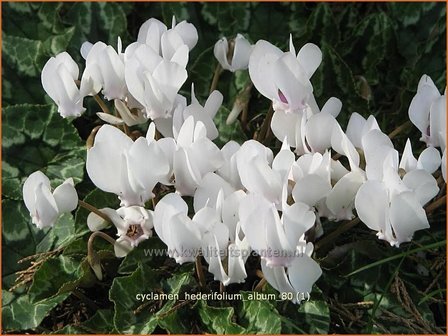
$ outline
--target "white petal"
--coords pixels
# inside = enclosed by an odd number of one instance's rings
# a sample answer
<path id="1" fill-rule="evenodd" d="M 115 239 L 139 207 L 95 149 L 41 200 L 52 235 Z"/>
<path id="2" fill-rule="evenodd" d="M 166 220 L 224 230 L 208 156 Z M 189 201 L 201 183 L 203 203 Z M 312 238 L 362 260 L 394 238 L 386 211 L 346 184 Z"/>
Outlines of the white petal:
<path id="1" fill-rule="evenodd" d="M 188 46 L 189 50 L 192 50 L 197 43 L 198 39 L 198 34 L 197 30 L 193 24 L 189 23 L 186 21 L 181 21 L 181 22 L 177 24 L 174 28 L 175 31 L 181 36 L 184 43 Z"/>
<path id="2" fill-rule="evenodd" d="M 302 202 L 310 206 L 315 206 L 317 202 L 326 196 L 331 190 L 331 186 L 328 181 L 317 175 L 312 174 L 304 177 L 296 182 L 295 186 L 292 192 L 293 197 L 296 202 Z"/>
<path id="3" fill-rule="evenodd" d="M 248 41 L 241 34 L 237 34 L 237 36 L 235 39 L 235 44 L 234 51 L 232 59 L 232 71 L 247 69 L 251 52 L 252 51 L 252 47 Z"/>
<path id="4" fill-rule="evenodd" d="M 306 137 L 307 141 L 313 152 L 318 152 L 323 153 L 327 149 L 331 147 L 331 141 L 333 129 L 337 123 L 335 119 L 330 113 L 321 112 L 320 113 L 313 115 L 308 121 L 306 125 Z"/>
<path id="5" fill-rule="evenodd" d="M 98 112 L 96 113 L 99 118 L 107 123 L 111 124 L 112 125 L 123 125 L 124 123 L 125 122 L 121 119 L 113 115 L 106 113 L 100 112 Z"/>
<path id="6" fill-rule="evenodd" d="M 433 176 L 424 170 L 418 169 L 410 172 L 406 174 L 403 178 L 403 183 L 412 190 L 414 191 L 415 195 L 419 201 L 422 206 L 423 206 L 433 198 L 436 196 L 439 191 L 438 187 L 437 182 Z"/>
<path id="7" fill-rule="evenodd" d="M 86 168 L 90 178 L 97 187 L 107 192 L 112 192 L 119 195 L 122 190 L 121 180 L 121 171 L 123 168 L 123 163 L 122 154 L 129 149 L 132 144 L 132 140 L 122 132 L 115 127 L 108 125 L 103 125 L 99 130 L 95 138 L 94 146 L 87 152 Z"/>
<path id="8" fill-rule="evenodd" d="M 295 202 L 292 206 L 288 206 L 283 209 L 282 221 L 284 226 L 285 233 L 288 239 L 291 246 L 297 246 L 298 241 L 301 236 L 313 226 L 316 220 L 316 217 L 313 211 L 310 211 L 310 207 L 306 204 L 299 202 Z"/>
<path id="9" fill-rule="evenodd" d="M 230 244 L 228 248 L 229 252 L 228 259 L 228 273 L 229 279 L 224 285 L 235 283 L 240 283 L 244 282 L 247 276 L 244 263 L 243 255 L 246 251 L 235 244 Z"/>
<path id="10" fill-rule="evenodd" d="M 388 193 L 383 183 L 376 181 L 366 181 L 359 189 L 355 198 L 355 205 L 357 213 L 362 222 L 367 225 L 370 229 L 384 233 L 386 229 L 389 203 Z"/>
<path id="11" fill-rule="evenodd" d="M 332 97 L 327 100 L 327 101 L 324 105 L 321 110 L 321 113 L 328 113 L 334 117 L 335 118 L 338 116 L 342 108 L 342 103 L 338 98 Z"/>
<path id="12" fill-rule="evenodd" d="M 49 189 L 51 188 L 50 181 L 47 176 L 40 171 L 36 171 L 30 175 L 25 181 L 23 187 L 23 199 L 26 206 L 30 213 L 33 214 L 35 213 L 36 205 L 36 190 L 41 183 L 44 186 Z"/>
<path id="13" fill-rule="evenodd" d="M 346 219 L 350 219 L 353 217 L 352 210 L 354 206 L 354 202 L 356 194 L 364 181 L 364 175 L 357 171 L 355 172 L 351 172 L 345 175 L 335 184 L 333 188 L 328 195 L 326 199 L 326 204 L 328 208 L 335 216 L 337 220 Z"/>
<path id="14" fill-rule="evenodd" d="M 273 133 L 279 141 L 283 141 L 286 137 L 286 140 L 291 146 L 296 147 L 296 126 L 300 119 L 300 115 L 296 113 L 288 113 L 279 109 L 278 111 L 274 112 L 271 122 L 271 128 Z"/>
<path id="15" fill-rule="evenodd" d="M 266 97 L 272 100 L 277 97 L 278 89 L 273 81 L 274 75 L 274 71 L 273 64 L 282 56 L 283 52 L 279 49 L 268 42 L 260 39 L 256 44 L 251 54 L 249 61 L 249 75 L 257 90 Z"/>
<path id="16" fill-rule="evenodd" d="M 397 246 L 401 243 L 410 241 L 415 231 L 423 229 L 429 228 L 429 224 L 424 210 L 412 192 L 404 192 L 392 198 L 390 209 L 390 219 L 397 241 Z"/>
<path id="17" fill-rule="evenodd" d="M 231 185 L 227 182 L 221 177 L 214 173 L 207 173 L 203 178 L 201 182 L 194 195 L 194 209 L 196 213 L 198 211 L 207 205 L 216 209 L 218 193 L 222 190 L 225 197 L 233 192 L 234 190 Z"/>
<path id="18" fill-rule="evenodd" d="M 114 246 L 114 250 L 116 257 L 121 258 L 125 257 L 133 248 L 129 241 L 121 237 L 115 242 Z"/>
<path id="19" fill-rule="evenodd" d="M 439 152 L 436 148 L 432 147 L 428 147 L 421 153 L 418 159 L 417 166 L 417 168 L 426 170 L 427 172 L 431 174 L 433 173 L 440 167 L 441 161 L 440 153 Z"/>
<path id="20" fill-rule="evenodd" d="M 319 47 L 312 43 L 306 43 L 299 51 L 297 57 L 298 60 L 305 70 L 309 79 L 312 76 L 319 66 L 322 60 L 322 53 Z"/>
<path id="21" fill-rule="evenodd" d="M 93 44 L 87 41 L 81 45 L 80 52 L 82 57 L 86 60 L 88 55 L 88 54 L 93 46 Z"/>
<path id="22" fill-rule="evenodd" d="M 362 132 L 363 128 L 366 123 L 366 119 L 364 119 L 361 115 L 356 112 L 354 112 L 350 117 L 349 121 L 347 126 L 346 133 L 347 136 L 354 146 L 358 148 L 362 148 L 362 144 L 361 140 L 363 135 Z"/>
<path id="23" fill-rule="evenodd" d="M 57 205 L 59 213 L 70 212 L 77 208 L 78 202 L 78 196 L 73 183 L 73 179 L 68 179 L 54 190 L 53 195 Z"/>
<path id="24" fill-rule="evenodd" d="M 150 18 L 150 19 L 144 22 L 140 28 L 138 34 L 137 40 L 138 42 L 146 44 L 152 48 L 156 53 L 160 53 L 160 41 L 162 34 L 168 29 L 163 23 L 158 20 L 154 18 Z"/>
<path id="25" fill-rule="evenodd" d="M 288 274 L 290 282 L 296 293 L 311 293 L 313 284 L 318 280 L 322 273 L 322 271 L 320 267 L 313 259 L 306 255 L 302 255 L 295 258 L 292 264 L 288 269 Z"/>
<path id="26" fill-rule="evenodd" d="M 413 156 L 411 143 L 409 139 L 407 139 L 405 147 L 400 161 L 399 168 L 403 169 L 407 172 L 411 171 L 417 168 L 417 159 Z"/>
<path id="27" fill-rule="evenodd" d="M 33 223 L 37 225 L 37 227 L 41 229 L 49 226 L 53 226 L 60 214 L 59 214 L 56 203 L 52 194 L 51 193 L 49 188 L 42 183 L 40 183 L 35 190 L 35 212 L 36 213 L 32 214 L 33 218 Z"/>
<path id="28" fill-rule="evenodd" d="M 228 43 L 227 38 L 223 37 L 217 41 L 214 46 L 214 55 L 223 69 L 228 70 L 232 69 L 231 68 L 227 58 L 228 48 Z"/>

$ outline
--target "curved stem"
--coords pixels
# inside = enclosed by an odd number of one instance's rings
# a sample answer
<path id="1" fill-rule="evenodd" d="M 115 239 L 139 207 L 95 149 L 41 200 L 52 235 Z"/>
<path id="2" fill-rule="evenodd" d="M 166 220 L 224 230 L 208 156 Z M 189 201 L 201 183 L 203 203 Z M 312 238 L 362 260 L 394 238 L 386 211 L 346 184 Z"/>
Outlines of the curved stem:
<path id="1" fill-rule="evenodd" d="M 95 100 L 101 108 L 104 113 L 111 114 L 110 110 L 109 109 L 105 103 L 98 95 L 95 95 L 93 96 Z"/>
<path id="2" fill-rule="evenodd" d="M 220 64 L 218 63 L 215 69 L 211 85 L 210 90 L 210 94 L 217 88 L 218 82 L 221 74 L 223 70 Z"/>
<path id="3" fill-rule="evenodd" d="M 87 253 L 88 251 L 87 259 L 90 265 L 96 276 L 99 280 L 102 280 L 102 274 L 100 260 L 98 255 L 94 249 L 93 247 L 93 243 L 96 237 L 99 237 L 107 241 L 114 246 L 116 242 L 113 238 L 106 234 L 100 231 L 95 231 L 90 235 L 87 246 Z"/>
<path id="4" fill-rule="evenodd" d="M 84 208 L 89 211 L 94 213 L 108 222 L 111 222 L 110 218 L 105 214 L 103 213 L 98 209 L 90 204 L 85 202 L 86 201 L 78 200 L 78 205 Z"/>
<path id="5" fill-rule="evenodd" d="M 392 139 L 396 136 L 401 132 L 411 126 L 412 124 L 410 120 L 408 120 L 396 128 L 388 135 L 390 139 Z"/>

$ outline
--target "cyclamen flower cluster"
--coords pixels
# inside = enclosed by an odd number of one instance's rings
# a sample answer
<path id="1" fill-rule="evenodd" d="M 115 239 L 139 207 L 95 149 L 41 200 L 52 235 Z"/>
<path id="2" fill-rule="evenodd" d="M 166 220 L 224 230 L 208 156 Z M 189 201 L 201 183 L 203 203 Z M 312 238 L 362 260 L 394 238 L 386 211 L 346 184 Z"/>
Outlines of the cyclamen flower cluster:
<path id="1" fill-rule="evenodd" d="M 213 120 L 223 101 L 223 95 L 217 91 L 212 92 L 203 107 L 196 98 L 192 87 L 190 105 L 178 92 L 186 80 L 189 51 L 197 44 L 198 36 L 195 26 L 185 21 L 176 24 L 175 19 L 170 29 L 156 19 L 149 19 L 140 28 L 137 40 L 123 51 L 119 38 L 117 50 L 101 42 L 83 44 L 81 52 L 87 64 L 78 86 L 79 67 L 65 51 L 49 60 L 42 71 L 42 83 L 45 90 L 58 106 L 61 117 L 76 117 L 85 111 L 83 98 L 101 92 L 107 100 L 112 100 L 120 117 L 98 112 L 99 118 L 112 125 L 103 125 L 96 134 L 93 147 L 88 149 L 86 167 L 90 179 L 101 190 L 116 194 L 121 202 L 119 209 L 100 209 L 117 228 L 116 255 L 122 257 L 155 232 L 179 264 L 194 261 L 197 254 L 190 251 L 202 252 L 214 277 L 225 285 L 244 282 L 247 276 L 245 264 L 250 251 L 260 254 L 263 274 L 268 282 L 280 292 L 309 292 L 322 273 L 318 263 L 312 258 L 313 244 L 307 240 L 307 232 L 314 227 L 320 236 L 322 218 L 337 221 L 354 218 L 354 209 L 361 220 L 381 238 L 396 246 L 411 240 L 415 231 L 430 227 L 423 206 L 438 194 L 439 188 L 433 175 L 442 162 L 442 173 L 445 180 L 446 134 L 446 112 L 445 99 L 428 76 L 423 76 L 409 110 L 409 117 L 422 133 L 422 140 L 429 146 L 415 159 L 409 139 L 401 156 L 386 134 L 382 132 L 374 116 L 365 117 L 353 112 L 345 132 L 336 119 L 342 109 L 342 101 L 332 97 L 320 109 L 315 99 L 310 79 L 323 60 L 319 46 L 309 43 L 296 52 L 291 36 L 289 51 L 284 52 L 263 39 L 252 45 L 240 34 L 230 44 L 225 37 L 216 42 L 214 53 L 222 68 L 233 71 L 247 69 L 255 88 L 272 102 L 274 112 L 271 124 L 272 132 L 283 145 L 277 154 L 259 142 L 251 139 L 242 144 L 230 141 L 220 149 L 212 141 L 219 136 Z M 76 196 L 72 181 L 67 181 L 51 194 L 48 178 L 37 171 L 24 183 L 24 199 L 35 224 L 40 228 L 53 225 L 60 213 L 74 210 Z M 150 121 L 146 136 L 133 139 L 119 129 L 120 125 L 132 126 Z M 168 186 L 174 191 L 160 199 L 152 210 L 147 209 L 147 202 L 156 196 L 153 192 L 157 184 Z M 102 230 L 109 224 L 96 214 L 90 213 L 87 224 L 92 231 Z M 348 168 L 332 157 L 332 151 L 348 159 Z M 193 196 L 193 209 L 189 209 L 185 199 Z M 165 137 L 157 140 L 156 129 Z"/>

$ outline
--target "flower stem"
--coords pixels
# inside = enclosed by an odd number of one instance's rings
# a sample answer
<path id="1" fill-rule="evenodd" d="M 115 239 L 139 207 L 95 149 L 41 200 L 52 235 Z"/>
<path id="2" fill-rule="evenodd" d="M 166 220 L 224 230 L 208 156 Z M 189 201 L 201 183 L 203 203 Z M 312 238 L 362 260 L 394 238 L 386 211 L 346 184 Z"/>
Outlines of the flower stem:
<path id="1" fill-rule="evenodd" d="M 205 280 L 205 276 L 203 272 L 202 266 L 201 257 L 199 254 L 196 258 L 195 263 L 196 271 L 198 278 L 200 286 L 203 290 L 205 287 L 206 282 Z"/>
<path id="2" fill-rule="evenodd" d="M 265 278 L 263 277 L 256 286 L 253 291 L 256 292 L 260 292 L 266 283 L 267 282 Z"/>
<path id="3" fill-rule="evenodd" d="M 99 231 L 95 231 L 90 235 L 87 246 L 87 253 L 88 251 L 87 259 L 92 269 L 99 280 L 102 280 L 102 275 L 101 268 L 100 259 L 93 247 L 93 243 L 96 237 L 99 237 L 107 241 L 114 246 L 116 242 L 113 238 L 103 232 Z"/>
<path id="4" fill-rule="evenodd" d="M 338 227 L 337 229 L 320 240 L 315 244 L 316 248 L 316 250 L 329 243 L 330 242 L 334 241 L 339 235 L 347 231 L 353 227 L 360 223 L 360 219 L 357 217 L 352 220 L 347 222 L 346 222 Z"/>
<path id="5" fill-rule="evenodd" d="M 103 213 L 98 209 L 90 204 L 85 202 L 86 201 L 78 200 L 78 205 L 88 210 L 89 211 L 94 213 L 108 222 L 111 222 L 110 218 L 105 214 Z"/>
<path id="6" fill-rule="evenodd" d="M 109 109 L 105 103 L 98 95 L 95 95 L 93 96 L 95 100 L 101 108 L 104 113 L 111 114 L 110 110 Z"/>
<path id="7" fill-rule="evenodd" d="M 260 128 L 260 130 L 256 140 L 257 140 L 261 143 L 263 143 L 263 142 L 266 138 L 267 137 L 274 111 L 273 108 L 272 104 L 271 104 L 264 120 Z"/>
<path id="8" fill-rule="evenodd" d="M 220 64 L 218 63 L 215 69 L 212 81 L 210 88 L 210 94 L 215 90 L 216 90 L 220 76 L 223 70 Z"/>
<path id="9" fill-rule="evenodd" d="M 409 120 L 408 120 L 396 128 L 388 135 L 390 139 L 392 139 L 398 135 L 398 134 L 404 130 L 405 130 L 412 125 L 411 121 Z"/>
<path id="10" fill-rule="evenodd" d="M 427 214 L 431 213 L 432 212 L 442 205 L 446 204 L 446 195 L 443 195 L 445 196 L 439 198 L 433 202 L 426 206 L 425 210 Z"/>

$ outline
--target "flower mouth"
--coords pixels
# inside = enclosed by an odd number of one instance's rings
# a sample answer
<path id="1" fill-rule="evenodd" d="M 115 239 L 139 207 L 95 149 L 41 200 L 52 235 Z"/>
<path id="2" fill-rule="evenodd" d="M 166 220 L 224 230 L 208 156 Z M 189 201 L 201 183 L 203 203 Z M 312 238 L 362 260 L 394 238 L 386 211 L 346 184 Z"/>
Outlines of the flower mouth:
<path id="1" fill-rule="evenodd" d="M 125 235 L 133 240 L 136 240 L 144 234 L 142 227 L 138 224 L 134 224 L 130 225 Z"/>
<path id="2" fill-rule="evenodd" d="M 278 95 L 281 102 L 285 104 L 288 104 L 288 101 L 286 97 L 280 89 L 278 89 Z"/>

